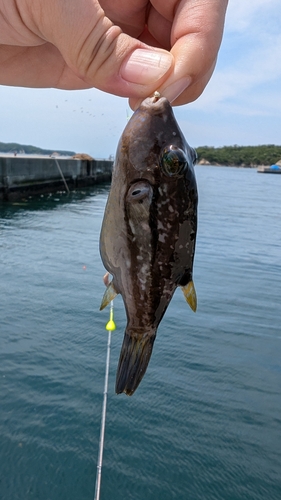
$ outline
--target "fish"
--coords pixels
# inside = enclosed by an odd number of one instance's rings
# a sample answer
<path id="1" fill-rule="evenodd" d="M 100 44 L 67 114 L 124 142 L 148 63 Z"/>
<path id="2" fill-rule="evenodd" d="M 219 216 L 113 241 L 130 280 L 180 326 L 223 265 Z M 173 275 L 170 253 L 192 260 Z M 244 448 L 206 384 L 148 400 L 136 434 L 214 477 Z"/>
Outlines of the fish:
<path id="1" fill-rule="evenodd" d="M 193 266 L 197 229 L 197 216 L 198 194 L 194 168 L 197 158 L 196 152 L 186 141 L 180 129 L 168 100 L 156 93 L 151 97 L 146 98 L 134 113 L 127 124 L 119 141 L 113 167 L 111 187 L 105 209 L 100 236 L 100 254 L 104 267 L 113 278 L 107 285 L 100 309 L 106 307 L 118 294 L 122 295 L 126 312 L 127 322 L 117 370 L 115 390 L 117 394 L 124 393 L 130 396 L 135 392 L 145 373 L 150 359 L 158 327 L 177 287 L 181 287 L 185 298 L 192 310 L 196 312 L 197 300 L 193 279 Z"/>

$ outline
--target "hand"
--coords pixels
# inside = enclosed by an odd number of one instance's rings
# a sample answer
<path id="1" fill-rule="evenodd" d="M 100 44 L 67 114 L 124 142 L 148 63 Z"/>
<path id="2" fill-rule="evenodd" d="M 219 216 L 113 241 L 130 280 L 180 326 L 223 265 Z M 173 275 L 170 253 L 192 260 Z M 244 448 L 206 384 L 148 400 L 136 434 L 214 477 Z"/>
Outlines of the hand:
<path id="1" fill-rule="evenodd" d="M 193 101 L 201 94 L 210 78 L 214 68 L 222 36 L 227 0 L 133 0 L 0 0 L 0 84 L 7 85 L 33 87 L 51 87 L 63 89 L 84 89 L 94 87 L 119 96 L 129 97 L 131 107 L 135 110 L 141 100 L 157 90 L 175 104 L 182 104 Z"/>

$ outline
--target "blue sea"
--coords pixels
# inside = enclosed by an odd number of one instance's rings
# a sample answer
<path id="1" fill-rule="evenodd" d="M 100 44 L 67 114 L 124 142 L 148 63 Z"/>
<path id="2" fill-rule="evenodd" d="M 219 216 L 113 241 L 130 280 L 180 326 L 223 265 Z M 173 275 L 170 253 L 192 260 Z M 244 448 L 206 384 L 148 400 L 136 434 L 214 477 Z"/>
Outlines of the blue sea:
<path id="1" fill-rule="evenodd" d="M 112 338 L 107 414 L 100 500 L 281 500 L 281 176 L 258 174 L 252 169 L 196 166 L 199 194 L 199 220 L 194 275 L 198 298 L 198 309 L 196 315 L 189 309 L 180 290 L 176 292 L 160 326 L 148 370 L 136 393 L 131 397 L 114 394 L 115 374 L 126 321 L 121 296 L 114 301 L 116 328 Z M 102 277 L 104 273 L 98 249 L 99 234 L 109 186 L 105 185 L 69 194 L 61 193 L 0 205 L 0 500 L 94 500 L 106 357 L 108 308 L 100 312 L 99 307 L 104 288 Z"/>

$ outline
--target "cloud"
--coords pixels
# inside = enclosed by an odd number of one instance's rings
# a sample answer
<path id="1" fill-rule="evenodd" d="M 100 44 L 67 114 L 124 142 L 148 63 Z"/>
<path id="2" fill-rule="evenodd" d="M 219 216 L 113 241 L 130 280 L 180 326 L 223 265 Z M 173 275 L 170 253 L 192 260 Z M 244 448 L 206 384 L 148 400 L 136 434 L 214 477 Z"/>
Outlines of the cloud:
<path id="1" fill-rule="evenodd" d="M 257 30 L 260 25 L 264 31 L 265 21 L 274 17 L 274 22 L 271 26 L 277 26 L 277 22 L 280 12 L 280 0 L 230 0 L 228 6 L 226 18 L 225 28 L 229 33 L 236 32 L 242 32 L 247 34 Z"/>
<path id="2" fill-rule="evenodd" d="M 280 144 L 281 88 L 281 35 L 278 16 L 280 11 L 280 0 L 255 0 L 254 2 L 242 0 L 230 0 L 224 37 L 221 48 L 216 69 L 212 78 L 201 97 L 196 101 L 184 107 L 177 109 L 176 114 L 183 131 L 190 143 L 196 146 L 204 144 L 219 146 L 226 144 Z"/>
<path id="3" fill-rule="evenodd" d="M 213 145 L 234 144 L 280 143 L 281 89 L 281 42 L 280 19 L 280 0 L 229 0 L 224 36 L 215 72 L 209 84 L 201 97 L 193 103 L 176 109 L 176 114 L 191 144 L 209 144 Z M 115 152 L 118 141 L 125 126 L 129 109 L 127 100 L 103 93 L 95 89 L 83 91 L 70 91 L 25 89 L 4 87 L 0 87 L 1 117 L 1 141 L 7 142 L 14 141 L 54 149 L 66 149 L 89 153 L 98 157 L 107 157 Z"/>
<path id="4" fill-rule="evenodd" d="M 191 106 L 198 110 L 211 111 L 218 107 L 231 109 L 239 113 L 246 114 L 280 113 L 281 103 L 281 90 L 280 86 L 281 74 L 281 34 L 264 33 L 260 32 L 260 36 L 253 41 L 251 35 L 243 35 L 243 50 L 238 51 L 235 40 L 231 39 L 233 46 L 227 41 L 227 47 L 222 46 L 216 70 L 207 88 L 201 97 Z M 254 15 L 256 8 L 244 7 L 244 3 L 238 1 L 238 10 L 245 10 L 247 15 L 243 21 L 248 23 Z M 271 94 L 275 94 L 275 102 L 269 98 Z M 271 10 L 271 16 L 275 16 L 274 11 Z M 273 0 L 269 4 L 277 3 Z M 259 94 L 265 98 L 258 98 Z M 260 16 L 260 23 L 263 23 Z M 277 89 L 279 85 L 279 93 Z"/>

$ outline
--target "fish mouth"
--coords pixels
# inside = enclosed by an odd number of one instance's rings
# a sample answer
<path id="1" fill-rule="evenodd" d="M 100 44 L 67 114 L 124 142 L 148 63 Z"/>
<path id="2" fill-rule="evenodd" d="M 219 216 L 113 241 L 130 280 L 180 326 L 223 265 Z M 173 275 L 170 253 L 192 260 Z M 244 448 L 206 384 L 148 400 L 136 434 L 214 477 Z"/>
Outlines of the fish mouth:
<path id="1" fill-rule="evenodd" d="M 157 99 L 154 95 L 153 97 L 149 97 L 147 98 L 140 104 L 139 109 L 144 109 L 149 110 L 149 113 L 153 112 L 156 114 L 165 112 L 165 111 L 169 112 L 171 108 L 171 105 L 167 98 L 163 97 L 157 97 Z"/>

